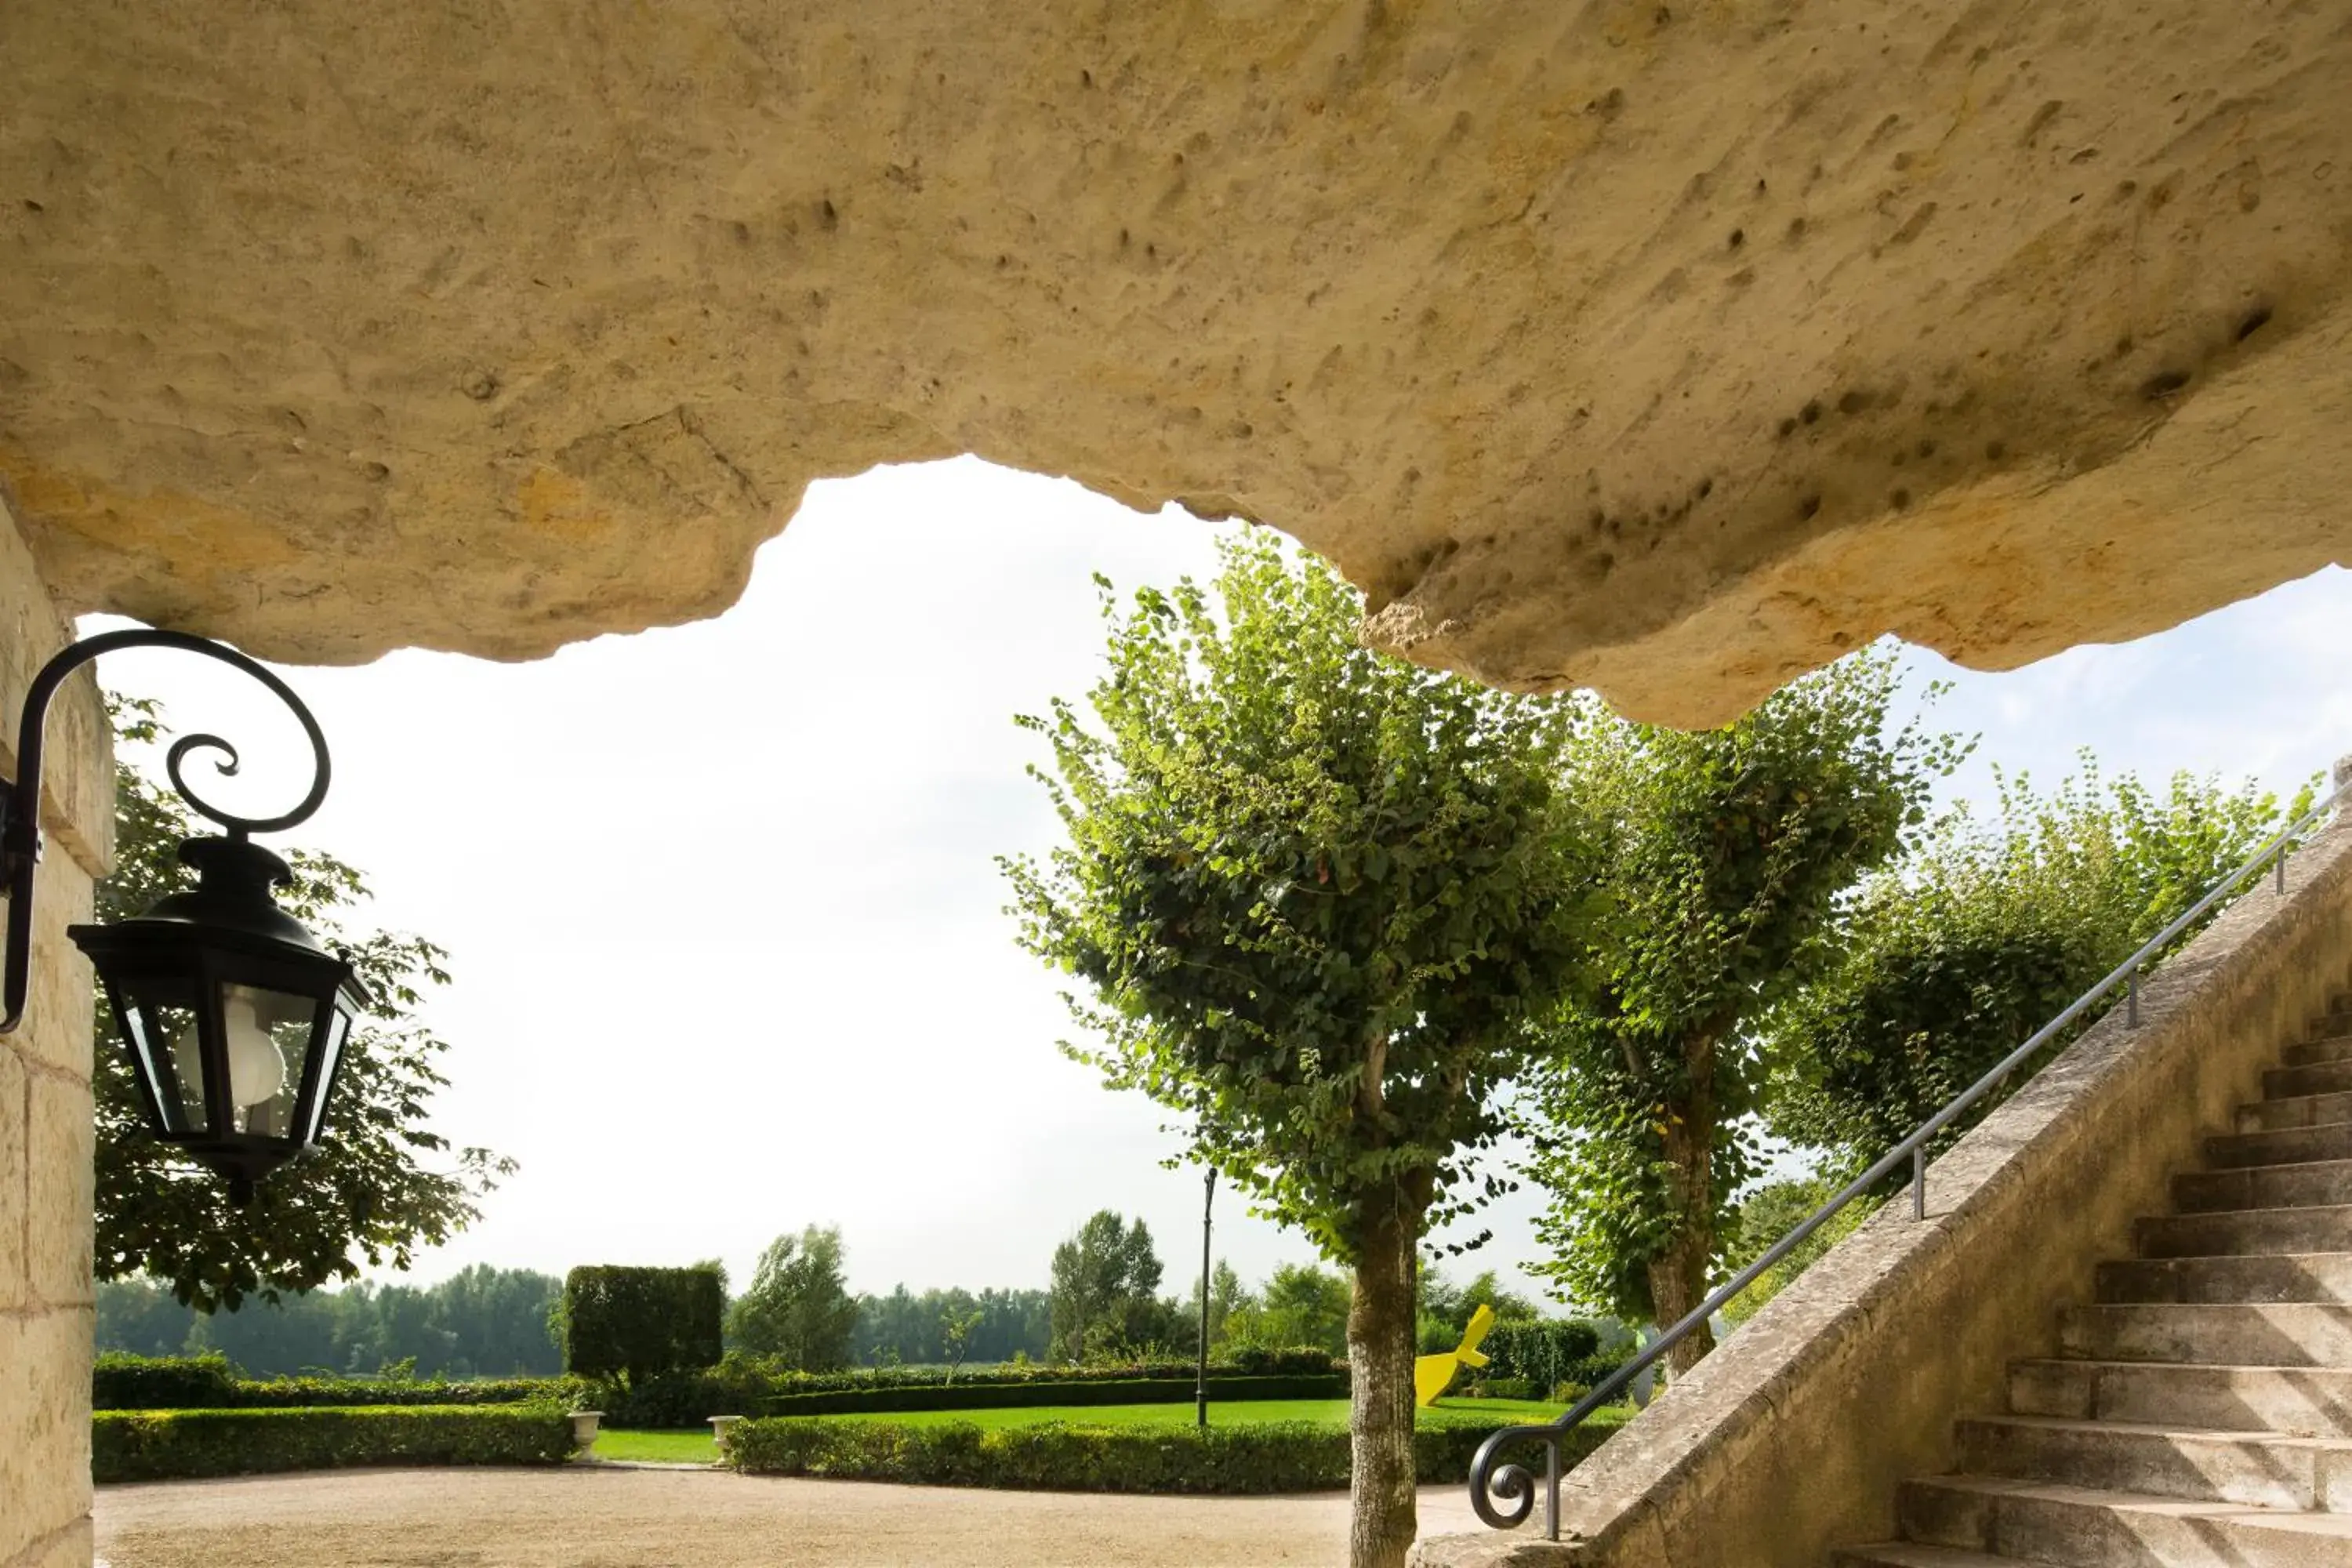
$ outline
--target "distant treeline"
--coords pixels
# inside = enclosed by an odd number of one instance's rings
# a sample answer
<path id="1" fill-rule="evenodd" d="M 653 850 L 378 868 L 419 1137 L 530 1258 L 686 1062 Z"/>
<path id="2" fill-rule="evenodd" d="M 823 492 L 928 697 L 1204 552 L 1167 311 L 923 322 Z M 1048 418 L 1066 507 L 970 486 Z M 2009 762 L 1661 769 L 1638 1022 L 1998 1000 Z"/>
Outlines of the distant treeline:
<path id="1" fill-rule="evenodd" d="M 410 1362 L 417 1376 L 556 1375 L 562 1362 L 549 1320 L 562 1290 L 560 1278 L 479 1264 L 431 1287 L 368 1283 L 288 1297 L 275 1306 L 255 1300 L 237 1311 L 204 1315 L 178 1303 L 166 1288 L 144 1279 L 103 1282 L 97 1289 L 97 1348 L 151 1356 L 222 1352 L 250 1375 L 265 1376 L 318 1371 L 370 1374 Z M 1045 1358 L 1050 1339 L 1049 1295 L 1045 1289 L 909 1290 L 902 1285 L 886 1296 L 860 1295 L 854 1345 L 860 1364 L 931 1364 L 948 1360 L 942 1323 L 979 1314 L 964 1354 L 972 1363 Z"/>
<path id="2" fill-rule="evenodd" d="M 917 1294 L 901 1284 L 887 1296 L 860 1295 L 851 1351 L 857 1364 L 937 1364 L 955 1359 L 945 1343 L 949 1323 L 976 1318 L 962 1356 L 971 1363 L 1046 1359 L 1051 1339 L 1051 1293 L 1044 1289 L 931 1289 Z"/>
<path id="3" fill-rule="evenodd" d="M 1070 1364 L 1184 1359 L 1199 1342 L 1199 1281 L 1162 1296 L 1163 1270 L 1144 1224 L 1103 1210 L 1054 1252 L 1049 1289 L 937 1289 L 852 1295 L 842 1279 L 838 1233 L 813 1226 L 779 1257 L 786 1267 L 754 1280 L 728 1314 L 728 1347 L 821 1372 L 850 1366 L 977 1364 L 1022 1361 Z M 405 1372 L 419 1377 L 555 1376 L 564 1365 L 553 1324 L 563 1285 L 556 1276 L 478 1264 L 435 1286 L 362 1283 L 205 1315 L 180 1304 L 165 1287 L 142 1279 L 99 1285 L 96 1348 L 152 1357 L 221 1352 L 249 1376 Z M 1255 1290 L 1220 1261 L 1209 1289 L 1210 1339 L 1218 1357 L 1303 1347 L 1343 1354 L 1350 1290 L 1345 1275 L 1311 1265 L 1282 1264 Z M 1428 1260 L 1417 1275 L 1418 1341 L 1424 1352 L 1453 1348 L 1475 1306 L 1490 1304 L 1506 1322 L 1537 1319 L 1538 1308 L 1501 1287 L 1491 1271 L 1456 1285 Z M 768 1323 L 826 1325 L 823 1342 L 761 1343 L 761 1315 L 741 1310 L 765 1290 Z"/>
<path id="4" fill-rule="evenodd" d="M 174 1356 L 218 1351 L 249 1374 L 264 1376 L 318 1371 L 372 1373 L 408 1363 L 418 1376 L 556 1375 L 562 1368 L 549 1317 L 561 1294 L 562 1281 L 551 1275 L 478 1264 L 430 1287 L 368 1283 L 285 1297 L 277 1306 L 251 1299 L 240 1310 L 205 1315 L 180 1304 L 165 1287 L 142 1279 L 100 1283 L 97 1294 L 97 1349 Z"/>

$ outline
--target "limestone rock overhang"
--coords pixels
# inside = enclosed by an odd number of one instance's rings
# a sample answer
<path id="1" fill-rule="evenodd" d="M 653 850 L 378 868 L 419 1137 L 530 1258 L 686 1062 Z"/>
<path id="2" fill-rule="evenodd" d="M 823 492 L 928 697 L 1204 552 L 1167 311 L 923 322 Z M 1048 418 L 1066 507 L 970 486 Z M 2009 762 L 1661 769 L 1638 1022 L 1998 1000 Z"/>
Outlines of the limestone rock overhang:
<path id="1" fill-rule="evenodd" d="M 211 634 L 281 660 L 356 662 L 404 644 L 528 658 L 577 638 L 717 613 L 814 478 L 963 452 L 1076 479 L 1126 502 L 1262 520 L 1327 554 L 1370 595 L 1374 638 L 1415 658 L 1522 689 L 1592 684 L 1633 714 L 1704 723 L 1887 629 L 1983 667 L 2150 631 L 2351 555 L 2352 12 L 2332 0 L 1197 0 L 1124 6 L 937 0 L 381 5 L 16 0 L 0 13 L 0 466 L 45 575 L 68 604 Z"/>

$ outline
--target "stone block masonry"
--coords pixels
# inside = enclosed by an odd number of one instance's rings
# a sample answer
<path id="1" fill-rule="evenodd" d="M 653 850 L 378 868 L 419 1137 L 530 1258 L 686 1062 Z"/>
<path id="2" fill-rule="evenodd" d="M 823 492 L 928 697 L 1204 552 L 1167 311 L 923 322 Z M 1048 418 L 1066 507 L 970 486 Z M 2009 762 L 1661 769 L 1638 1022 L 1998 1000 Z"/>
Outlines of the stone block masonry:
<path id="1" fill-rule="evenodd" d="M 16 1035 L 0 1039 L 0 1568 L 86 1568 L 91 1560 L 89 1372 L 92 1338 L 92 996 L 89 966 L 63 935 L 66 925 L 90 918 L 93 878 L 102 873 L 112 847 L 112 773 L 105 717 L 95 682 L 86 671 L 74 677 L 51 710 L 44 815 L 47 847 L 37 878 L 32 983 L 26 1022 Z M 40 664 L 70 637 L 4 505 L 0 508 L 0 761 L 13 777 L 16 729 L 25 686 Z"/>

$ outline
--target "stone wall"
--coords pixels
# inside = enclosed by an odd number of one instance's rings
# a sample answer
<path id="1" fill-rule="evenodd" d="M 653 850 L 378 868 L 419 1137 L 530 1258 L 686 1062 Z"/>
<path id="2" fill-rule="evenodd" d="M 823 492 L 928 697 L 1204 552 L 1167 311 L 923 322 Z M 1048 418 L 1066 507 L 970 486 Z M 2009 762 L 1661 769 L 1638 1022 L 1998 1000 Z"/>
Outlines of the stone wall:
<path id="1" fill-rule="evenodd" d="M 111 843 L 111 772 L 104 716 L 94 680 L 85 672 L 68 684 L 50 711 L 44 816 L 48 846 L 38 874 L 32 986 L 25 1024 L 0 1042 L 0 1568 L 61 1568 L 90 1563 L 89 1369 L 92 1334 L 92 1015 L 89 968 L 63 934 L 68 924 L 90 919 L 92 879 L 103 868 Z M 9 513 L 0 505 L 0 761 L 14 776 L 14 742 L 23 690 L 34 670 L 71 635 L 53 606 Z"/>
<path id="2" fill-rule="evenodd" d="M 1562 1491 L 1563 1544 L 1552 1545 L 1527 1533 L 1441 1536 L 1420 1547 L 1420 1568 L 1817 1568 L 1832 1546 L 1888 1538 L 1898 1482 L 1954 1468 L 1953 1417 L 1996 1408 L 2011 1360 L 2055 1353 L 2059 1308 L 2090 1299 L 2095 1263 L 2128 1255 L 2133 1218 L 2168 1210 L 2167 1176 L 2197 1163 L 2202 1136 L 2229 1127 L 2236 1105 L 2260 1097 L 2260 1073 L 2352 977 L 2352 812 L 2291 859 L 2285 897 L 2265 878 L 2143 987 L 2140 1028 L 2112 1013 L 1930 1169 L 1927 1223 L 1913 1223 L 1907 1202 L 1892 1205 L 1807 1272 L 1681 1384 L 1570 1475 Z"/>

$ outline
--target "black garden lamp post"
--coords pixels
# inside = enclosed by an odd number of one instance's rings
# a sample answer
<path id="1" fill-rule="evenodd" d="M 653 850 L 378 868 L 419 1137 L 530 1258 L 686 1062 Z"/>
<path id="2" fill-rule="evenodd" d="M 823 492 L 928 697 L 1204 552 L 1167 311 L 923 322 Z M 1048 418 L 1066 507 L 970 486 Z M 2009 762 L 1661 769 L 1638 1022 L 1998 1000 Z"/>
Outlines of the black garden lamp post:
<path id="1" fill-rule="evenodd" d="M 166 755 L 173 790 L 227 834 L 184 841 L 180 858 L 198 872 L 197 887 L 163 897 L 142 916 L 108 925 L 72 926 L 68 934 L 90 958 L 108 996 L 152 1137 L 180 1148 L 226 1177 L 233 1202 L 248 1201 L 256 1182 L 315 1142 L 325 1125 L 351 1027 L 369 997 L 346 960 L 326 950 L 272 899 L 271 889 L 291 881 L 289 867 L 247 835 L 289 827 L 311 816 L 327 792 L 331 768 L 322 733 L 306 707 L 274 674 L 233 648 L 184 634 L 135 628 L 76 642 L 53 658 L 28 686 L 20 729 L 17 782 L 0 795 L 0 848 L 8 900 L 4 1035 L 19 1026 L 27 992 L 44 718 L 57 688 L 74 668 L 104 653 L 130 647 L 165 646 L 205 654 L 254 675 L 293 710 L 312 745 L 315 772 L 311 791 L 293 811 L 271 819 L 239 818 L 202 801 L 183 778 L 182 763 L 193 750 L 220 752 L 219 772 L 234 773 L 238 754 L 225 740 L 201 733 L 178 740 Z"/>

